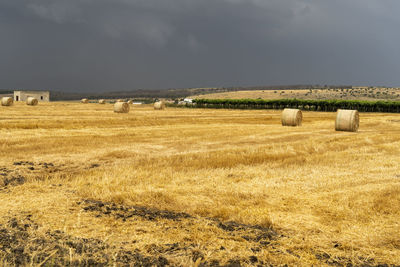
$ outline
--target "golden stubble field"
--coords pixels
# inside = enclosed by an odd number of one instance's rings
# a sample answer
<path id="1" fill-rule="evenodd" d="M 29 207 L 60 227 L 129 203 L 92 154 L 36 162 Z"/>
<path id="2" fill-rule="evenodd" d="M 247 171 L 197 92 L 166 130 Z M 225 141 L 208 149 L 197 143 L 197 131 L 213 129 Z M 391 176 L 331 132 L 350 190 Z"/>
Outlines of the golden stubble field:
<path id="1" fill-rule="evenodd" d="M 171 108 L 157 112 L 149 106 L 134 106 L 128 114 L 113 114 L 111 104 L 101 105 L 61 102 L 43 103 L 33 107 L 18 102 L 11 107 L 0 107 L 0 265 L 66 265 L 70 264 L 141 265 L 202 266 L 237 265 L 357 265 L 400 264 L 400 114 L 361 113 L 359 133 L 334 132 L 335 113 L 303 112 L 303 126 L 296 128 L 280 126 L 280 111 L 264 110 L 224 110 Z"/>

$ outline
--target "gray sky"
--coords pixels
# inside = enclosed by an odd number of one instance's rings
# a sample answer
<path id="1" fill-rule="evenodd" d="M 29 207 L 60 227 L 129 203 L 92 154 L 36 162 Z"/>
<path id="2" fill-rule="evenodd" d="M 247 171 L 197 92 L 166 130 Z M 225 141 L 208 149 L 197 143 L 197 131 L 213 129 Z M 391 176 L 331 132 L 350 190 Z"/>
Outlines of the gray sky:
<path id="1" fill-rule="evenodd" d="M 104 91 L 146 88 L 206 87 L 293 84 L 343 84 L 400 86 L 400 1 L 396 0 L 35 0 L 0 0 L 0 88 L 46 89 L 70 91 Z"/>

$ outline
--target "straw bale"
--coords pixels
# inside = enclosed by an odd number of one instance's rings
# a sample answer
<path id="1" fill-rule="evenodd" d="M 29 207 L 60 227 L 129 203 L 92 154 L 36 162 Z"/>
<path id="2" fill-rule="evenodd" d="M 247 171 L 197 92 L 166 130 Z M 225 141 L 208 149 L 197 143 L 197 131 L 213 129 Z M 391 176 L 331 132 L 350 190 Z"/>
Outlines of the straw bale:
<path id="1" fill-rule="evenodd" d="M 114 105 L 114 112 L 117 113 L 128 113 L 130 109 L 130 107 L 128 103 L 124 102 L 116 102 Z"/>
<path id="2" fill-rule="evenodd" d="M 26 101 L 26 104 L 29 105 L 34 106 L 38 104 L 38 100 L 36 98 L 32 97 L 28 97 Z"/>
<path id="3" fill-rule="evenodd" d="M 301 126 L 302 122 L 302 114 L 301 110 L 297 109 L 291 109 L 285 108 L 287 109 L 284 109 L 281 116 L 281 120 L 282 126 Z"/>
<path id="4" fill-rule="evenodd" d="M 338 109 L 335 124 L 335 130 L 338 131 L 344 131 L 357 132 L 359 127 L 359 114 L 357 110 L 348 110 Z"/>
<path id="5" fill-rule="evenodd" d="M 13 98 L 11 97 L 2 97 L 1 101 L 1 105 L 4 106 L 9 106 L 13 105 Z"/>
<path id="6" fill-rule="evenodd" d="M 154 105 L 154 109 L 157 110 L 161 110 L 165 109 L 165 102 L 163 101 L 157 101 L 159 102 L 155 102 Z"/>

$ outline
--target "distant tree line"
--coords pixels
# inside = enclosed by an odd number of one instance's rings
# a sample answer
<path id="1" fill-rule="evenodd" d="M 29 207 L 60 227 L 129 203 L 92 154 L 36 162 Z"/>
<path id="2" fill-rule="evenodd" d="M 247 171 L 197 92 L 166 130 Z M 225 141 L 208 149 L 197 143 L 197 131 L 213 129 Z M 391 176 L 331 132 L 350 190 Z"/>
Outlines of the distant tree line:
<path id="1" fill-rule="evenodd" d="M 303 110 L 316 111 L 329 111 L 333 112 L 339 109 L 355 109 L 362 112 L 385 112 L 400 113 L 400 101 L 372 101 L 350 100 L 314 100 L 292 99 L 279 99 L 275 100 L 253 99 L 195 99 L 193 107 L 202 108 L 213 108 L 236 109 L 273 109 L 296 108 Z"/>

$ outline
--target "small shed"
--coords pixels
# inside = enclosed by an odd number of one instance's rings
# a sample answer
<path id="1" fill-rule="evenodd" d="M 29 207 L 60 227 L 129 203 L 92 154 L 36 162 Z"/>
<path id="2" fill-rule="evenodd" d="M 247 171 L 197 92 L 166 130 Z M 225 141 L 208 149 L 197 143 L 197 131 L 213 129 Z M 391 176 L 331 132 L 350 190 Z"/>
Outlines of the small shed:
<path id="1" fill-rule="evenodd" d="M 50 92 L 48 91 L 14 91 L 14 101 L 26 101 L 28 97 L 33 97 L 37 99 L 38 101 L 42 101 L 49 102 L 50 100 Z"/>

